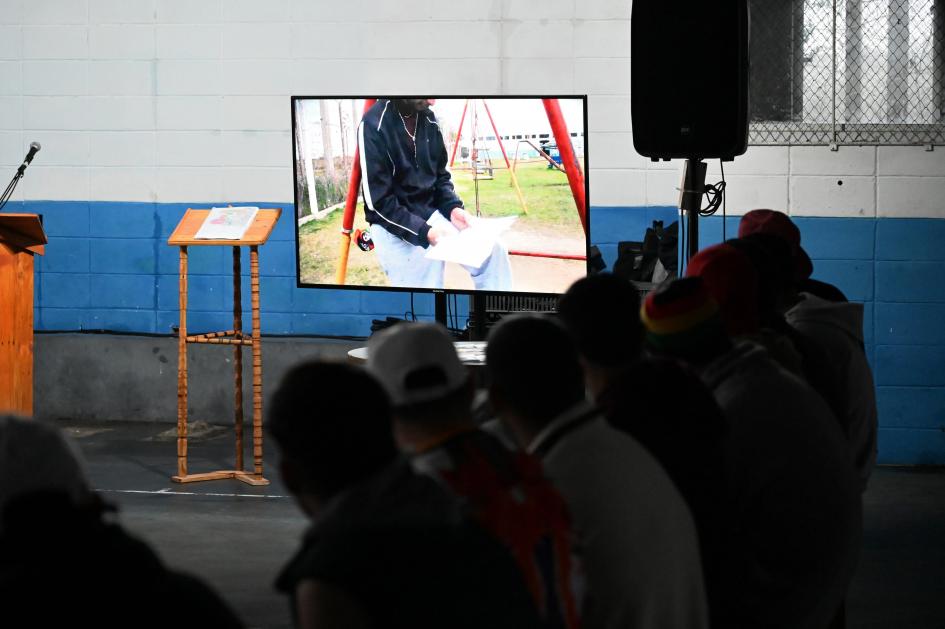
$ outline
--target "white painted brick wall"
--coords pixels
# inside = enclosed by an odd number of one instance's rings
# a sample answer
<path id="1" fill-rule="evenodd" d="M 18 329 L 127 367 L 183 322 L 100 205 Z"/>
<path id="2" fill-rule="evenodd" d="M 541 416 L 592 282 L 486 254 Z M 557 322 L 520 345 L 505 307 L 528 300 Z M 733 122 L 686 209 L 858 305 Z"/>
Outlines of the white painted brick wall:
<path id="1" fill-rule="evenodd" d="M 0 0 L 0 164 L 17 165 L 29 140 L 45 145 L 20 189 L 24 198 L 189 201 L 292 201 L 289 94 L 428 93 L 588 93 L 591 202 L 602 206 L 675 205 L 682 162 L 653 163 L 633 152 L 630 115 L 630 3 L 626 0 L 483 0 L 479 2 L 343 0 Z M 735 215 L 756 207 L 775 207 L 799 215 L 945 216 L 945 147 L 929 152 L 920 147 L 842 147 L 835 153 L 823 147 L 755 147 L 725 168 L 729 184 L 728 210 Z M 708 180 L 721 176 L 717 162 L 709 162 Z"/>
<path id="2" fill-rule="evenodd" d="M 856 175 L 871 176 L 876 174 L 876 147 L 843 146 L 832 152 L 829 147 L 818 146 L 814 147 L 806 146 L 796 146 L 790 148 L 791 173 L 795 175 Z"/>
<path id="3" fill-rule="evenodd" d="M 229 22 L 249 22 L 254 23 L 277 22 L 284 22 L 288 20 L 289 12 L 289 0 L 224 0 L 222 7 L 222 20 Z"/>
<path id="4" fill-rule="evenodd" d="M 673 206 L 677 205 L 679 197 L 679 188 L 681 180 L 681 173 L 677 170 L 656 170 L 652 169 L 646 171 L 645 175 L 646 185 L 646 205 Z"/>
<path id="5" fill-rule="evenodd" d="M 151 23 L 155 22 L 156 0 L 90 0 L 88 7 L 89 15 L 89 23 L 93 25 L 104 24 L 122 24 Z"/>
<path id="6" fill-rule="evenodd" d="M 21 150 L 24 156 L 30 142 L 36 141 L 43 145 L 42 164 L 52 166 L 88 166 L 90 156 L 90 141 L 91 135 L 82 131 L 45 131 L 41 132 L 31 132 L 28 139 L 25 139 Z M 17 162 L 22 162 L 23 156 L 22 154 Z"/>
<path id="7" fill-rule="evenodd" d="M 156 170 L 155 200 L 161 202 L 192 202 L 196 199 L 224 200 L 223 177 L 224 169 L 217 167 L 161 167 Z"/>
<path id="8" fill-rule="evenodd" d="M 55 24 L 86 24 L 88 17 L 88 0 L 30 0 L 22 3 L 22 24 L 46 25 Z"/>
<path id="9" fill-rule="evenodd" d="M 156 201 L 156 169 L 152 167 L 126 167 L 93 167 L 89 169 L 90 191 L 91 199 L 99 201 L 124 201 L 131 199 L 138 201 Z"/>
<path id="10" fill-rule="evenodd" d="M 547 59 L 559 59 L 570 60 L 573 56 L 573 49 L 574 27 L 571 20 L 562 21 L 507 21 L 503 23 L 502 34 L 504 56 L 508 58 Z"/>
<path id="11" fill-rule="evenodd" d="M 222 82 L 221 61 L 199 60 L 159 60 L 157 66 L 157 95 L 213 95 L 221 93 Z"/>
<path id="12" fill-rule="evenodd" d="M 886 217 L 940 217 L 945 218 L 945 177 L 938 176 L 928 177 L 879 177 L 877 189 L 878 205 L 881 208 L 878 215 Z"/>
<path id="13" fill-rule="evenodd" d="M 618 20 L 630 20 L 631 2 L 624 0 L 577 0 L 575 8 L 575 17 L 579 19 Z"/>
<path id="14" fill-rule="evenodd" d="M 113 61 L 90 61 L 88 65 L 88 93 L 99 96 L 150 96 L 154 94 L 155 78 L 155 61 L 115 60 Z"/>
<path id="15" fill-rule="evenodd" d="M 574 57 L 579 58 L 630 58 L 630 22 L 622 20 L 581 20 L 575 22 L 574 31 Z"/>
<path id="16" fill-rule="evenodd" d="M 0 163 L 7 166 L 18 165 L 22 160 L 24 153 L 23 133 L 19 131 L 0 131 Z"/>
<path id="17" fill-rule="evenodd" d="M 156 137 L 154 132 L 124 131 L 126 132 L 104 132 L 92 134 L 89 157 L 89 163 L 93 166 L 154 166 L 156 162 Z"/>
<path id="18" fill-rule="evenodd" d="M 19 95 L 23 93 L 22 84 L 22 63 L 18 61 L 0 61 L 0 96 L 13 95 Z"/>
<path id="19" fill-rule="evenodd" d="M 155 32 L 156 48 L 157 57 L 163 64 L 163 60 L 190 59 L 219 59 L 221 55 L 221 30 L 217 25 L 195 24 L 165 24 L 156 26 Z"/>
<path id="20" fill-rule="evenodd" d="M 219 166 L 223 159 L 222 150 L 223 146 L 221 133 L 217 131 L 162 132 L 157 132 L 157 164 L 164 166 Z"/>
<path id="21" fill-rule="evenodd" d="M 23 127 L 23 101 L 22 97 L 16 96 L 0 96 L 0 129 L 11 130 L 21 130 Z"/>
<path id="22" fill-rule="evenodd" d="M 141 60 L 153 60 L 156 54 L 155 37 L 155 29 L 152 25 L 132 24 L 104 24 L 91 26 L 88 33 L 89 49 L 89 58 L 94 59 Z"/>
<path id="23" fill-rule="evenodd" d="M 229 23 L 222 27 L 222 45 L 221 54 L 224 59 L 252 60 L 261 59 L 286 59 L 290 56 L 291 36 L 291 26 L 287 23 L 270 23 Z"/>
<path id="24" fill-rule="evenodd" d="M 88 62 L 79 60 L 61 61 L 24 61 L 22 65 L 22 94 L 27 95 L 88 95 L 88 79 L 89 67 Z"/>
<path id="25" fill-rule="evenodd" d="M 220 128 L 221 124 L 223 98 L 216 95 L 207 96 L 156 96 L 156 129 L 161 130 L 210 130 Z"/>
<path id="26" fill-rule="evenodd" d="M 785 175 L 746 175 L 727 176 L 728 187 L 728 197 L 726 201 L 728 214 L 739 215 L 756 208 L 785 209 L 788 205 L 789 176 Z"/>
<path id="27" fill-rule="evenodd" d="M 102 97 L 96 96 L 88 98 L 87 121 L 88 129 L 96 131 L 126 130 L 130 131 L 141 130 L 150 130 L 155 128 L 154 98 L 149 96 L 139 97 Z"/>
<path id="28" fill-rule="evenodd" d="M 225 166 L 243 166 L 284 167 L 292 152 L 291 131 L 237 131 L 222 133 L 222 144 L 221 163 Z"/>
<path id="29" fill-rule="evenodd" d="M 579 3 L 584 0 L 542 0 L 538 2 L 531 0 L 505 0 L 503 4 L 503 18 L 511 20 L 529 20 L 533 21 L 570 19 L 574 17 L 574 11 L 575 3 Z"/>
<path id="30" fill-rule="evenodd" d="M 0 26 L 0 59 L 5 60 L 20 60 L 22 53 L 22 28 L 18 26 Z"/>
<path id="31" fill-rule="evenodd" d="M 68 97 L 64 96 L 42 97 L 24 96 L 22 100 L 23 128 L 27 134 L 32 130 L 90 130 L 89 99 L 85 97 Z"/>
<path id="32" fill-rule="evenodd" d="M 89 37 L 88 28 L 84 25 L 50 26 L 22 26 L 22 53 L 23 59 L 42 59 L 65 60 L 83 58 L 88 55 L 89 47 L 88 43 Z"/>
<path id="33" fill-rule="evenodd" d="M 646 171 L 621 169 L 594 169 L 589 174 L 590 180 L 594 182 L 591 186 L 590 193 L 590 205 L 611 206 L 639 206 L 646 205 Z"/>
<path id="34" fill-rule="evenodd" d="M 882 176 L 928 176 L 941 177 L 945 172 L 945 147 L 937 147 L 932 151 L 928 151 L 923 147 L 878 147 L 877 152 L 877 175 Z"/>
<path id="35" fill-rule="evenodd" d="M 387 3 L 365 2 L 365 0 L 348 0 L 341 2 L 334 0 L 289 0 L 289 19 L 293 22 L 349 22 L 366 21 L 376 19 L 370 5 Z"/>
<path id="36" fill-rule="evenodd" d="M 24 199 L 59 200 L 76 200 L 80 201 L 93 200 L 90 191 L 90 170 L 86 167 L 70 167 L 38 165 L 38 159 L 31 165 L 29 172 L 20 185 Z M 138 198 L 137 193 L 134 198 Z"/>
<path id="37" fill-rule="evenodd" d="M 330 58 L 341 59 L 354 58 L 360 55 L 361 44 L 358 37 L 360 28 L 356 23 L 316 23 L 306 22 L 291 24 L 291 40 L 290 55 L 294 58 Z"/>
<path id="38" fill-rule="evenodd" d="M 801 216 L 841 216 L 872 217 L 876 216 L 876 182 L 874 177 L 854 176 L 796 176 L 791 178 L 791 214 Z"/>

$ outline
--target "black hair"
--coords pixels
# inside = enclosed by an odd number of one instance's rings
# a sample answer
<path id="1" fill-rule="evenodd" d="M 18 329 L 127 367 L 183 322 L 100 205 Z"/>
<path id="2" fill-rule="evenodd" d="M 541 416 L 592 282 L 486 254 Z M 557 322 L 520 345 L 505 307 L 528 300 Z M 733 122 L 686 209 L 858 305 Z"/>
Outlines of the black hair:
<path id="1" fill-rule="evenodd" d="M 574 283 L 559 300 L 558 307 L 560 318 L 571 335 L 579 351 L 589 362 L 606 367 L 617 367 L 634 361 L 641 355 L 643 340 L 643 328 L 639 317 L 640 299 L 637 290 L 629 281 L 609 273 L 603 273 L 581 279 Z"/>
<path id="2" fill-rule="evenodd" d="M 564 327 L 549 316 L 519 315 L 504 320 L 491 331 L 486 350 L 486 370 L 490 384 L 513 410 L 526 418 L 543 422 L 550 420 L 585 397 L 583 375 L 576 348 Z"/>
<path id="3" fill-rule="evenodd" d="M 313 361 L 297 365 L 284 377 L 269 403 L 267 427 L 284 456 L 293 460 L 304 470 L 306 489 L 321 498 L 328 498 L 345 488 L 370 477 L 391 463 L 398 456 L 392 433 L 390 405 L 386 394 L 379 383 L 362 368 L 342 363 Z"/>

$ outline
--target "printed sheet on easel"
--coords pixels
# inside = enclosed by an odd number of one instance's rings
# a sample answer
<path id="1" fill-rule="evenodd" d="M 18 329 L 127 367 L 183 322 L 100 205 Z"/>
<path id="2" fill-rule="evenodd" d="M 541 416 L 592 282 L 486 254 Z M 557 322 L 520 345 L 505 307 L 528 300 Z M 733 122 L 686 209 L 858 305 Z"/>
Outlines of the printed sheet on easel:
<path id="1" fill-rule="evenodd" d="M 240 240 L 252 224 L 259 209 L 258 207 L 213 207 L 193 238 L 197 239 L 218 240 Z"/>

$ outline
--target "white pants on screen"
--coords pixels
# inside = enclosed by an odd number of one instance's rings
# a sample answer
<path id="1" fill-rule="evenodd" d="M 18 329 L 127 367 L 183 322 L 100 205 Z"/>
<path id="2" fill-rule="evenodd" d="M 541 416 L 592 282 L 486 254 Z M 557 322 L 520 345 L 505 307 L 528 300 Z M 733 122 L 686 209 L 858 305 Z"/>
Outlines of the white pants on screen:
<path id="1" fill-rule="evenodd" d="M 424 288 L 443 288 L 445 263 L 440 260 L 430 260 L 425 257 L 426 249 L 406 242 L 390 233 L 379 224 L 375 224 L 370 227 L 372 239 L 375 245 L 374 251 L 392 286 Z M 469 273 L 477 290 L 512 291 L 512 275 L 507 248 L 497 240 L 492 252 L 480 268 L 462 265 Z M 435 212 L 427 222 L 434 228 L 458 231 L 441 213 Z"/>

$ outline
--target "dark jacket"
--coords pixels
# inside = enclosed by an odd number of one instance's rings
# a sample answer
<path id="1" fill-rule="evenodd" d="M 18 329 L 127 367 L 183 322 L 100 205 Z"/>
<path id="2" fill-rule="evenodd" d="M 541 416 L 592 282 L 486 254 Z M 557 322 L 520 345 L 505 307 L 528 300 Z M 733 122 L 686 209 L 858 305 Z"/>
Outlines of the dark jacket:
<path id="1" fill-rule="evenodd" d="M 406 131 L 405 125 L 393 101 L 381 98 L 366 113 L 359 127 L 358 136 L 366 221 L 372 225 L 381 225 L 389 232 L 411 244 L 423 247 L 429 246 L 427 235 L 431 227 L 425 222 L 437 209 L 448 219 L 452 209 L 464 205 L 455 191 L 447 167 L 448 159 L 445 143 L 434 114 L 430 110 L 419 112 L 416 129 L 416 150 Z"/>

